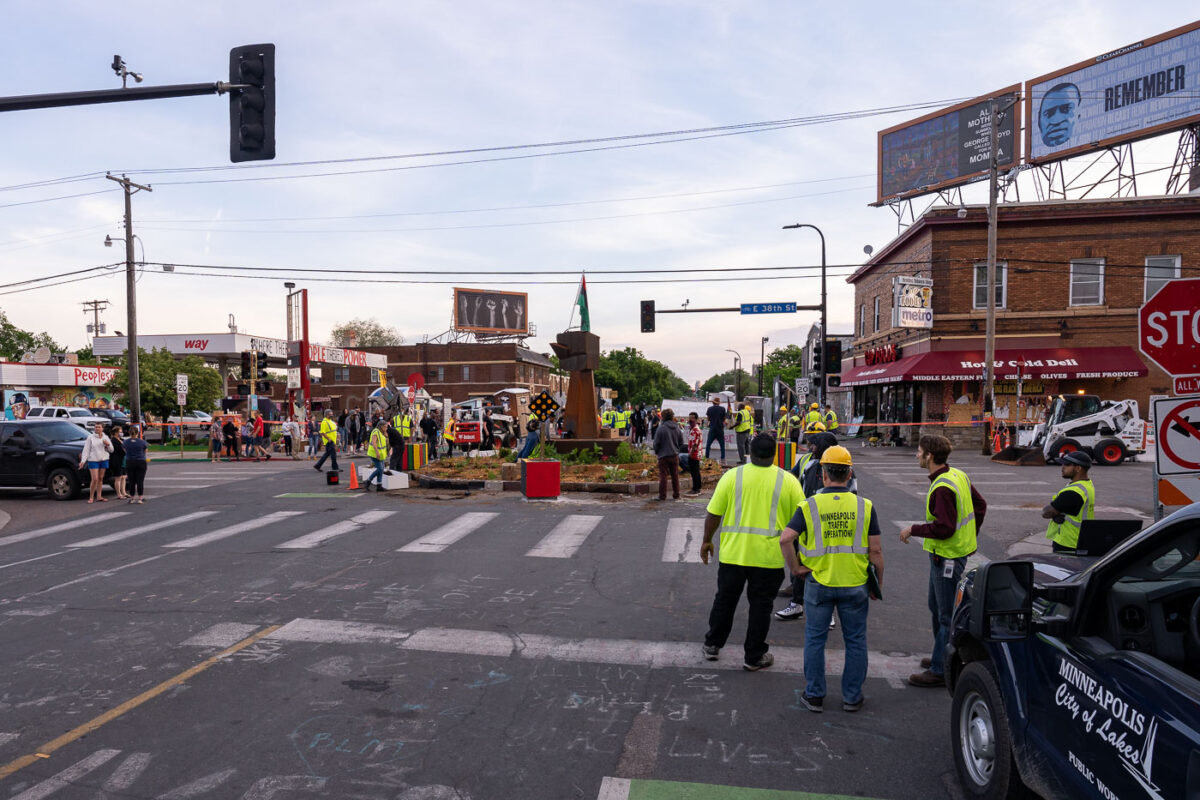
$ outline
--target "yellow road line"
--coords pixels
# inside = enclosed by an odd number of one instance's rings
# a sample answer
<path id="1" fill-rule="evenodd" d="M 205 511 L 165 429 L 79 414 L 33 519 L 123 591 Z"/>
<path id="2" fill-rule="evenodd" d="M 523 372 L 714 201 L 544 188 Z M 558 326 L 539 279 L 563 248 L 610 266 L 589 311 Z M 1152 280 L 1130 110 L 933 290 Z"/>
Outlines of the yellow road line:
<path id="1" fill-rule="evenodd" d="M 51 753 L 90 733 L 168 690 L 183 683 L 212 666 L 225 657 L 246 648 L 279 629 L 279 624 L 263 629 L 192 667 L 41 746 L 35 753 L 21 757 L 0 768 L 0 781 L 42 758 L 48 758 Z"/>

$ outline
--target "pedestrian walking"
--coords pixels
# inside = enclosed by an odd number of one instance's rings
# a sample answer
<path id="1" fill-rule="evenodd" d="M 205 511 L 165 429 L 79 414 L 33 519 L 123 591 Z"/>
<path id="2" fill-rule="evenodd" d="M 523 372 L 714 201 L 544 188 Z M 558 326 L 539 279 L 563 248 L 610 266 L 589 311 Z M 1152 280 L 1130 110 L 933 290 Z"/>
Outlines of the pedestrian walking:
<path id="1" fill-rule="evenodd" d="M 89 471 L 90 482 L 88 503 L 101 502 L 108 502 L 102 495 L 104 475 L 109 465 L 109 460 L 114 448 L 111 440 L 104 432 L 104 424 L 98 421 L 93 427 L 93 432 L 86 438 L 80 457 L 80 468 L 87 467 Z"/>
<path id="2" fill-rule="evenodd" d="M 296 461 L 297 457 L 294 452 L 294 444 L 299 435 L 298 426 L 293 417 L 289 416 L 283 423 L 281 427 L 281 432 L 285 455 Z"/>
<path id="3" fill-rule="evenodd" d="M 243 457 L 250 458 L 254 456 L 254 427 L 250 419 L 248 419 L 240 426 L 239 449 Z"/>
<path id="4" fill-rule="evenodd" d="M 238 446 L 238 427 L 232 416 L 227 416 L 221 428 L 222 434 L 227 460 L 240 460 L 240 450 Z"/>
<path id="5" fill-rule="evenodd" d="M 326 459 L 330 459 L 332 472 L 338 472 L 337 457 L 338 429 L 332 415 L 332 410 L 325 410 L 319 431 L 324 449 L 323 453 L 313 468 L 319 472 Z"/>
<path id="6" fill-rule="evenodd" d="M 725 440 L 724 434 L 728 412 L 721 404 L 719 398 L 713 397 L 711 406 L 705 411 L 709 426 L 705 450 L 705 458 L 711 458 L 712 443 L 718 442 L 720 449 L 720 461 L 724 461 L 726 457 Z"/>
<path id="7" fill-rule="evenodd" d="M 123 430 L 121 426 L 114 426 L 111 433 L 111 438 L 113 450 L 109 460 L 109 467 L 106 474 L 113 479 L 113 485 L 117 499 L 127 499 L 126 486 L 127 477 L 124 465 L 125 457 L 124 447 Z"/>
<path id="8" fill-rule="evenodd" d="M 702 433 L 698 414 L 690 411 L 688 419 L 687 444 L 687 467 L 692 479 L 691 490 L 686 494 L 690 497 L 699 496 L 702 488 L 701 471 L 701 453 Z"/>
<path id="9" fill-rule="evenodd" d="M 342 410 L 337 418 L 337 447 L 341 450 L 345 450 L 347 442 L 347 432 L 346 428 L 348 415 L 346 410 Z"/>
<path id="10" fill-rule="evenodd" d="M 828 446 L 819 461 L 823 486 L 821 490 L 803 500 L 780 539 L 780 550 L 792 575 L 805 578 L 804 598 L 806 619 L 804 657 L 805 690 L 797 701 L 811 712 L 822 712 L 826 693 L 825 646 L 834 609 L 841 619 L 845 653 L 841 685 L 843 710 L 856 713 L 864 704 L 862 689 L 867 673 L 868 659 L 866 636 L 869 599 L 874 595 L 868 585 L 868 569 L 873 567 L 876 586 L 882 587 L 884 567 L 879 524 L 871 501 L 848 490 L 853 458 L 844 446 Z"/>
<path id="11" fill-rule="evenodd" d="M 653 442 L 653 449 L 658 462 L 659 481 L 658 500 L 665 501 L 668 475 L 670 477 L 673 500 L 680 500 L 680 453 L 685 451 L 685 444 L 682 433 L 674 419 L 673 409 L 663 409 L 662 418 Z"/>
<path id="12" fill-rule="evenodd" d="M 1074 451 L 1061 456 L 1061 477 L 1071 482 L 1056 494 L 1042 510 L 1042 517 L 1050 520 L 1046 534 L 1055 552 L 1073 551 L 1077 548 L 1081 524 L 1084 519 L 1094 519 L 1096 490 L 1088 474 L 1093 462 L 1089 455 L 1081 451 Z"/>
<path id="13" fill-rule="evenodd" d="M 349 453 L 357 453 L 359 448 L 360 440 L 360 418 L 357 409 L 353 409 L 347 414 L 345 426 L 346 448 Z"/>
<path id="14" fill-rule="evenodd" d="M 387 433 L 389 426 L 387 420 L 380 419 L 370 434 L 367 449 L 367 455 L 374 468 L 368 476 L 363 489 L 369 491 L 373 481 L 378 479 L 377 491 L 383 491 L 383 483 L 382 479 L 389 446 Z"/>
<path id="15" fill-rule="evenodd" d="M 753 432 L 754 425 L 753 420 L 753 413 L 749 403 L 743 403 L 737 412 L 733 421 L 737 445 L 739 464 L 745 464 L 749 451 L 749 445 Z"/>
<path id="16" fill-rule="evenodd" d="M 217 463 L 221 456 L 223 441 L 223 429 L 219 418 L 214 417 L 209 426 L 209 447 L 210 463 Z"/>
<path id="17" fill-rule="evenodd" d="M 305 432 L 308 443 L 307 452 L 308 460 L 316 459 L 318 451 L 320 438 L 318 424 L 311 414 L 307 418 L 305 424 Z"/>
<path id="18" fill-rule="evenodd" d="M 272 458 L 268 448 L 271 444 L 261 412 L 255 411 L 254 415 L 252 436 L 253 440 L 253 450 L 256 460 L 261 457 L 268 461 Z"/>
<path id="19" fill-rule="evenodd" d="M 945 685 L 945 658 L 950 630 L 951 615 L 958 583 L 969 556 L 977 550 L 977 532 L 983 523 L 988 506 L 964 471 L 946 465 L 953 446 L 945 436 L 925 435 L 920 438 L 917 450 L 918 464 L 928 472 L 930 484 L 925 503 L 925 524 L 911 525 L 900 531 L 900 541 L 906 543 L 913 537 L 924 538 L 924 548 L 929 554 L 928 604 L 931 615 L 934 642 L 931 656 L 921 660 L 922 672 L 909 675 L 909 684 L 920 687 L 940 687 Z"/>
<path id="20" fill-rule="evenodd" d="M 129 438 L 124 441 L 125 459 L 125 466 L 128 477 L 128 504 L 143 504 L 145 499 L 144 483 L 148 468 L 149 457 L 148 452 L 148 445 L 142 435 L 142 430 L 140 426 L 134 425 L 130 427 Z"/>
<path id="21" fill-rule="evenodd" d="M 428 450 L 428 457 L 432 460 L 436 460 L 439 445 L 438 426 L 435 416 L 431 412 L 423 415 L 419 423 L 419 427 L 424 437 Z"/>
<path id="22" fill-rule="evenodd" d="M 799 482 L 789 473 L 773 465 L 776 450 L 774 437 L 763 433 L 752 440 L 750 448 L 751 463 L 726 472 L 721 478 L 708 505 L 700 553 L 703 563 L 707 564 L 712 553 L 714 536 L 720 534 L 720 543 L 717 590 L 709 616 L 709 625 L 702 651 L 705 660 L 717 661 L 731 630 L 735 612 L 744 589 L 749 605 L 747 629 L 744 647 L 744 669 L 754 671 L 771 666 L 773 662 L 766 639 L 770 627 L 772 601 L 783 579 L 784 557 L 779 545 L 781 532 L 802 498 Z"/>

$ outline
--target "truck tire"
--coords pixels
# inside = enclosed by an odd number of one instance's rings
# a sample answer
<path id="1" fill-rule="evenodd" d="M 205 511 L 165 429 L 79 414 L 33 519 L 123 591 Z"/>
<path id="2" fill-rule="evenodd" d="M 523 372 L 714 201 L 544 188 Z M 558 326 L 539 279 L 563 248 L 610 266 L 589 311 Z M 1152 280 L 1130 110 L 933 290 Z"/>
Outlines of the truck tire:
<path id="1" fill-rule="evenodd" d="M 80 481 L 74 470 L 64 467 L 60 467 L 51 471 L 47 477 L 46 486 L 52 498 L 56 500 L 71 500 L 78 496 L 80 488 Z"/>
<path id="2" fill-rule="evenodd" d="M 1070 438 L 1061 438 L 1052 443 L 1049 451 L 1050 455 L 1050 461 L 1054 463 L 1060 462 L 1062 456 L 1070 452 L 1078 451 L 1082 449 L 1078 441 Z"/>
<path id="3" fill-rule="evenodd" d="M 1093 458 L 1097 463 L 1108 466 L 1118 465 L 1124 461 L 1128 454 L 1124 445 L 1119 439 L 1102 439 L 1092 449 Z"/>
<path id="4" fill-rule="evenodd" d="M 966 797 L 994 800 L 1026 798 L 1031 796 L 1023 784 L 1014 759 L 1010 727 L 1002 696 L 998 687 L 994 668 L 989 661 L 975 661 L 966 665 L 955 686 L 951 715 L 953 754 L 959 780 Z"/>

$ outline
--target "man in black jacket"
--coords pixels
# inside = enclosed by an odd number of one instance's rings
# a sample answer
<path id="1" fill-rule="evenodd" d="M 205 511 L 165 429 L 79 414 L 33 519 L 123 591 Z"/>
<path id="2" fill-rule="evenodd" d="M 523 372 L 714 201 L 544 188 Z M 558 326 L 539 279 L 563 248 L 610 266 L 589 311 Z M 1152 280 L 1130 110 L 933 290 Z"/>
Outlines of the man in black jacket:
<path id="1" fill-rule="evenodd" d="M 425 437 L 428 448 L 428 456 L 430 460 L 436 459 L 439 442 L 438 437 L 439 428 L 436 421 L 431 413 L 425 413 L 419 423 L 419 427 Z"/>

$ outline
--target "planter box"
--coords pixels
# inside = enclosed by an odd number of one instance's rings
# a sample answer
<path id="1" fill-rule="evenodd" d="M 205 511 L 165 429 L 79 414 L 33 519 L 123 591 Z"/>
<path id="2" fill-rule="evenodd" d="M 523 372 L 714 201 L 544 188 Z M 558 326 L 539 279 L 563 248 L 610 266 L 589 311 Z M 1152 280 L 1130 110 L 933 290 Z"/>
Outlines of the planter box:
<path id="1" fill-rule="evenodd" d="M 385 491 L 389 491 L 395 489 L 405 489 L 409 488 L 409 476 L 406 472 L 402 472 L 393 470 L 390 475 L 385 472 L 381 477 L 382 486 Z M 360 485 L 365 485 L 367 478 L 374 470 L 373 466 L 357 466 Z"/>
<path id="2" fill-rule="evenodd" d="M 561 495 L 561 462 L 556 460 L 522 460 L 521 465 L 521 488 L 523 495 L 527 498 L 554 498 Z"/>
<path id="3" fill-rule="evenodd" d="M 420 442 L 422 443 L 411 443 L 406 445 L 404 451 L 401 455 L 401 469 L 406 471 L 415 470 L 426 465 L 429 461 L 428 452 L 428 443 Z"/>

